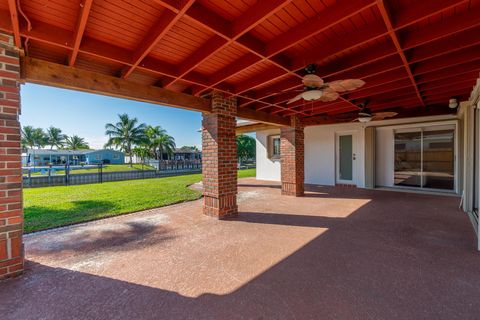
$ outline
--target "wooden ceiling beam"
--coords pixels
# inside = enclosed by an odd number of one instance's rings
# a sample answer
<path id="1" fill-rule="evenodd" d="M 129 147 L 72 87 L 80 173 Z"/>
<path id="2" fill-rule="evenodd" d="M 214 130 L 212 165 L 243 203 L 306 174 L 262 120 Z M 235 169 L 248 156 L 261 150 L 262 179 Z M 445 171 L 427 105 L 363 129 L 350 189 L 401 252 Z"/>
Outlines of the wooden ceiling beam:
<path id="1" fill-rule="evenodd" d="M 143 85 L 121 78 L 105 75 L 69 66 L 57 64 L 33 58 L 25 57 L 22 62 L 22 69 L 23 81 L 44 85 L 110 96 L 180 108 L 201 112 L 211 112 L 211 100 L 175 92 L 162 88 L 153 86 Z M 237 115 L 240 118 L 279 125 L 290 125 L 290 119 L 244 108 L 238 110 Z"/>
<path id="2" fill-rule="evenodd" d="M 449 77 L 456 75 L 459 76 L 472 72 L 480 70 L 480 59 L 472 62 L 454 66 L 450 66 L 443 69 L 437 70 L 427 74 L 423 74 L 417 77 L 417 82 L 419 85 L 424 83 L 428 83 Z"/>
<path id="3" fill-rule="evenodd" d="M 448 37 L 439 39 L 433 42 L 428 43 L 428 45 L 423 45 L 406 51 L 406 55 L 407 55 L 411 64 L 420 62 L 450 53 L 473 47 L 474 46 L 480 45 L 480 37 L 476 36 L 480 33 L 480 26 Z"/>
<path id="4" fill-rule="evenodd" d="M 379 9 L 392 41 L 394 44 L 407 72 L 414 88 L 416 92 L 418 98 L 422 105 L 425 106 L 423 99 L 417 85 L 413 74 L 408 61 L 403 51 L 402 47 L 394 29 L 390 15 L 386 6 L 383 0 L 377 0 L 377 6 Z"/>
<path id="5" fill-rule="evenodd" d="M 462 15 L 462 19 L 456 19 L 452 25 L 448 24 L 447 26 L 440 25 L 440 23 L 436 23 L 429 27 L 429 32 L 412 32 L 410 41 L 413 44 L 404 46 L 409 49 L 426 44 L 432 41 L 452 35 L 474 27 L 478 25 L 478 17 L 480 13 L 474 12 Z M 442 11 L 449 9 L 453 5 L 457 5 L 466 1 L 451 0 L 446 2 L 434 0 L 426 0 L 431 6 L 420 5 L 419 13 L 426 19 Z M 407 11 L 415 11 L 410 8 L 406 11 L 399 14 L 404 16 L 399 23 L 396 23 L 394 31 L 398 31 L 418 21 L 418 13 L 411 15 Z M 382 37 L 383 33 L 377 34 L 371 30 L 372 38 L 365 37 L 363 41 L 359 41 L 351 46 L 354 48 L 363 45 L 376 38 Z M 303 67 L 299 61 L 294 62 L 295 67 L 293 69 L 297 71 Z M 346 47 L 323 59 L 329 58 L 350 48 Z M 347 37 L 352 44 L 356 37 Z M 258 94 L 258 99 L 269 97 Z M 324 48 L 319 48 L 318 52 L 324 52 Z M 388 51 L 385 56 L 391 55 Z M 334 63 L 337 69 L 339 64 Z M 298 85 L 290 88 L 291 89 L 298 87 Z M 343 72 L 343 69 L 339 71 L 337 72 Z"/>
<path id="6" fill-rule="evenodd" d="M 413 65 L 414 76 L 416 76 L 428 73 L 447 68 L 453 66 L 470 62 L 480 59 L 480 45 L 473 48 L 470 48 L 455 52 L 449 54 L 436 57 L 417 65 L 418 64 Z"/>
<path id="7" fill-rule="evenodd" d="M 325 10 L 329 13 L 320 13 L 314 20 L 310 19 L 306 22 L 294 28 L 280 37 L 269 43 L 265 44 L 261 43 L 250 35 L 246 34 L 238 38 L 237 42 L 241 44 L 264 58 L 260 60 L 252 60 L 252 65 L 264 60 L 274 62 L 290 73 L 293 73 L 291 63 L 279 63 L 275 58 L 280 59 L 284 59 L 281 52 L 286 50 L 292 46 L 329 28 L 374 5 L 373 0 L 363 0 L 354 2 L 346 0 L 341 0 L 333 9 Z M 213 86 L 237 74 L 243 70 L 233 69 L 226 67 L 218 72 L 216 77 L 212 82 Z"/>
<path id="8" fill-rule="evenodd" d="M 450 77 L 439 80 L 433 81 L 427 84 L 419 84 L 419 88 L 422 92 L 427 90 L 443 88 L 448 88 L 452 86 L 452 84 L 465 84 L 469 83 L 471 84 L 475 82 L 480 76 L 479 71 L 474 70 L 461 76 L 461 81 L 454 81 L 458 79 L 457 75 L 451 75 Z"/>
<path id="9" fill-rule="evenodd" d="M 18 10 L 16 0 L 8 0 L 9 13 L 10 17 L 11 26 L 13 31 L 14 39 L 14 43 L 17 48 L 22 48 L 19 20 L 18 15 Z M 9 20 L 4 20 L 7 21 Z"/>
<path id="10" fill-rule="evenodd" d="M 124 68 L 121 72 L 121 77 L 126 79 L 152 50 L 159 41 L 168 33 L 178 20 L 182 18 L 186 11 L 188 10 L 195 0 L 189 0 L 184 2 L 182 7 L 178 13 L 166 10 L 153 26 L 147 33 L 146 37 L 142 40 L 134 52 L 132 58 L 131 65 Z"/>
<path id="11" fill-rule="evenodd" d="M 446 107 L 435 106 L 435 107 L 416 109 L 404 109 L 400 110 L 396 109 L 395 110 L 399 114 L 393 118 L 388 118 L 391 119 L 407 118 L 416 117 L 421 117 L 439 115 L 443 115 L 454 114 L 455 110 L 450 109 Z M 358 112 L 352 112 L 341 118 L 337 118 L 330 116 L 321 115 L 317 115 L 304 119 L 303 122 L 305 126 L 325 125 L 329 124 L 342 123 L 347 123 L 352 121 L 358 117 Z M 373 125 L 376 121 L 369 124 Z"/>
<path id="12" fill-rule="evenodd" d="M 209 100 L 152 86 L 143 85 L 123 79 L 77 68 L 26 57 L 22 63 L 22 68 L 24 76 L 24 81 L 39 84 L 93 93 L 122 98 L 169 106 L 202 112 L 211 112 L 211 106 Z"/>
<path id="13" fill-rule="evenodd" d="M 259 131 L 275 129 L 279 129 L 279 127 L 274 125 L 261 123 L 253 123 L 255 124 L 251 124 L 239 126 L 236 127 L 236 133 L 237 135 L 241 135 L 246 133 L 250 133 Z"/>
<path id="14" fill-rule="evenodd" d="M 273 0 L 269 1 L 260 1 L 251 7 L 231 24 L 226 21 L 222 22 L 225 28 L 218 30 L 227 30 L 227 32 L 221 32 L 226 39 L 217 35 L 212 38 L 213 42 L 210 41 L 205 44 L 189 57 L 181 63 L 180 75 L 177 79 L 167 85 L 167 87 L 173 84 L 176 80 L 180 79 L 190 72 L 210 57 L 224 48 L 236 42 L 239 38 L 271 16 L 289 4 L 293 0 Z M 198 19 L 204 24 L 211 24 L 209 20 L 204 18 L 204 16 L 211 17 L 212 13 L 208 13 L 207 9 L 198 4 L 194 10 L 187 12 L 191 15 L 193 11 Z M 250 60 L 252 64 L 259 61 L 263 58 L 257 55 L 255 60 Z M 216 85 L 220 82 L 208 81 Z M 250 52 L 250 55 L 256 55 Z"/>
<path id="15" fill-rule="evenodd" d="M 427 26 L 413 32 L 402 34 L 402 47 L 406 50 L 423 45 L 425 45 L 436 40 L 451 36 L 470 29 L 480 26 L 480 10 L 471 10 L 465 13 L 457 15 L 445 20 Z M 436 1 L 440 3 L 443 1 Z"/>
<path id="16" fill-rule="evenodd" d="M 411 5 L 407 7 L 402 9 L 397 9 L 394 19 L 392 21 L 392 25 L 395 30 L 406 27 L 413 24 L 431 17 L 446 10 L 448 10 L 462 4 L 470 2 L 467 0 L 444 0 L 440 1 L 436 0 L 423 0 L 421 1 L 415 2 L 415 6 L 413 9 Z"/>
<path id="17" fill-rule="evenodd" d="M 313 18 L 309 19 L 305 22 L 291 29 L 280 36 L 275 38 L 275 40 L 267 44 L 266 49 L 267 56 L 272 56 L 288 49 L 303 41 L 327 30 L 333 26 L 351 18 L 352 17 L 365 10 L 374 6 L 375 2 L 371 0 L 360 0 L 356 1 L 346 0 L 340 0 L 333 6 L 323 11 Z"/>
<path id="18" fill-rule="evenodd" d="M 83 0 L 80 4 L 79 9 L 75 31 L 72 42 L 73 46 L 72 50 L 69 54 L 68 59 L 68 65 L 73 66 L 77 57 L 82 39 L 86 26 L 88 18 L 90 13 L 93 0 Z"/>

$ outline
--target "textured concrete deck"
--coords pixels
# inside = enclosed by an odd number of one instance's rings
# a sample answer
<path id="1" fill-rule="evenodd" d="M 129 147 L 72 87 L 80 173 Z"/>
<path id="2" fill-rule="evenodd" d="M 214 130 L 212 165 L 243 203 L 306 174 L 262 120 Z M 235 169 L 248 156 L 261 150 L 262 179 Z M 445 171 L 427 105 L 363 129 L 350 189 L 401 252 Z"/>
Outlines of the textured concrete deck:
<path id="1" fill-rule="evenodd" d="M 2 319 L 231 319 L 239 318 L 260 319 L 478 319 L 480 315 L 477 305 L 480 292 L 480 256 L 476 251 L 474 234 L 467 217 L 458 208 L 459 198 L 392 192 L 320 187 L 314 188 L 303 198 L 281 197 L 278 185 L 248 179 L 241 181 L 239 200 L 240 215 L 235 219 L 219 221 L 201 215 L 201 200 L 28 236 L 25 241 L 28 261 L 26 275 L 0 283 L 0 314 Z"/>

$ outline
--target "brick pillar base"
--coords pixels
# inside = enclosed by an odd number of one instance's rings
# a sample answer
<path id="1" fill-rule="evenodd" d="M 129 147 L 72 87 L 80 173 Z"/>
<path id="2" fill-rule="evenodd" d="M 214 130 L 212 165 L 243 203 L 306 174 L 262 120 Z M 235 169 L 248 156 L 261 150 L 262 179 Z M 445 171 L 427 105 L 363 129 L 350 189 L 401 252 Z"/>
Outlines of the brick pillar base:
<path id="1" fill-rule="evenodd" d="M 235 97 L 224 99 L 222 94 L 215 92 L 212 97 L 212 113 L 207 114 L 203 113 L 202 130 L 202 163 L 204 203 L 203 208 L 203 213 L 207 215 L 221 218 L 238 213 L 236 198 L 237 190 L 237 156 L 236 135 L 235 131 L 236 123 L 236 110 L 237 106 Z"/>
<path id="2" fill-rule="evenodd" d="M 0 279 L 17 275 L 23 271 L 23 246 L 22 242 L 23 226 L 22 191 L 21 153 L 19 116 L 20 112 L 19 77 L 20 72 L 19 59 L 19 53 L 13 43 L 13 38 L 10 34 L 0 33 Z"/>
<path id="3" fill-rule="evenodd" d="M 291 121 L 291 127 L 281 127 L 281 171 L 282 193 L 284 195 L 297 196 L 303 196 L 304 192 L 304 128 L 299 118 L 295 116 L 292 116 Z"/>

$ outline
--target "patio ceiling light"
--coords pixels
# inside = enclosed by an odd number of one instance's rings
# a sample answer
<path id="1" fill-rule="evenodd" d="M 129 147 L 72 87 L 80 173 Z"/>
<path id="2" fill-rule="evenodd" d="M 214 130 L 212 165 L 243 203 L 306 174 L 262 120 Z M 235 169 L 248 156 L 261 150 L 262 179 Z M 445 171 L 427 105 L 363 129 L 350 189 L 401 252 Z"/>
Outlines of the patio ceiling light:
<path id="1" fill-rule="evenodd" d="M 365 116 L 363 117 L 358 117 L 357 120 L 362 123 L 366 123 L 371 121 L 372 119 L 372 117 L 369 117 Z"/>
<path id="2" fill-rule="evenodd" d="M 454 109 L 458 107 L 458 103 L 457 99 L 453 98 L 451 99 L 449 99 L 449 108 Z"/>

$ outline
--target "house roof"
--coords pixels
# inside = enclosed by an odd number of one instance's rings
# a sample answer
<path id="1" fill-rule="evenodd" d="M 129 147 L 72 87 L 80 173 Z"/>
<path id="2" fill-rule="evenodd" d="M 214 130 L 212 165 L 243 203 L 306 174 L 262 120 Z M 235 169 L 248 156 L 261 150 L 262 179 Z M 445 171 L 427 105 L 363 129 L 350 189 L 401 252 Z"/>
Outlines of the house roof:
<path id="1" fill-rule="evenodd" d="M 9 8 L 7 1 L 0 1 L 0 30 L 14 33 L 17 45 L 23 47 L 28 57 L 122 78 L 138 84 L 157 86 L 197 97 L 215 90 L 238 96 L 239 109 L 243 114 L 287 117 L 294 114 L 305 118 L 332 117 L 358 110 L 357 103 L 367 100 L 372 111 L 388 109 L 403 112 L 438 110 L 448 112 L 448 99 L 452 97 L 462 100 L 467 98 L 480 72 L 480 0 L 340 0 L 336 1 L 280 0 L 269 1 L 221 0 L 150 0 L 134 1 L 114 0 L 106 1 L 78 0 L 49 2 L 21 0 Z M 302 88 L 301 77 L 305 74 L 304 67 L 311 62 L 318 65 L 317 74 L 327 81 L 352 78 L 362 78 L 367 84 L 357 91 L 341 94 L 340 98 L 332 102 L 298 102 L 287 104 L 288 100 L 298 93 L 290 91 Z"/>

